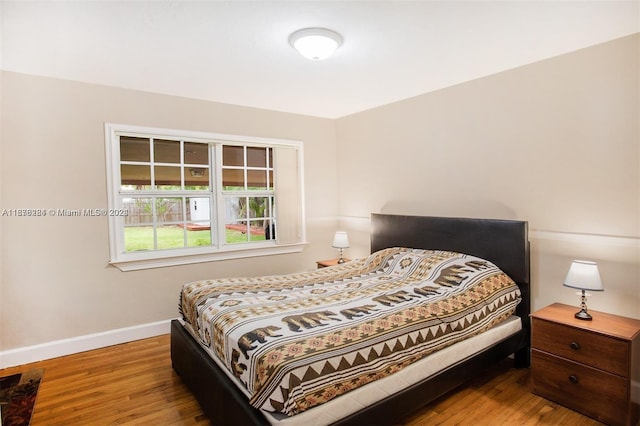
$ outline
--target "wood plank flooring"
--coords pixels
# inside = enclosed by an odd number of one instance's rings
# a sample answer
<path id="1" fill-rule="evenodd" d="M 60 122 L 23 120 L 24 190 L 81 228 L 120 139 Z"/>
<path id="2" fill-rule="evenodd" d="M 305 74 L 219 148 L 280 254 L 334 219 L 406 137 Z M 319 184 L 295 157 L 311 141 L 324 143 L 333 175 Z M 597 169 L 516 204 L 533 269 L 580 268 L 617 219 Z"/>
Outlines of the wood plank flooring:
<path id="1" fill-rule="evenodd" d="M 206 426 L 210 424 L 195 400 L 172 369 L 169 350 L 169 335 L 165 335 L 129 343 L 11 368 L 0 370 L 2 376 L 34 368 L 45 368 L 31 425 L 115 425 L 120 424 L 143 425 L 193 425 Z M 601 425 L 595 421 L 529 393 L 529 369 L 512 369 L 510 360 L 506 360 L 454 392 L 436 401 L 401 422 L 409 426 L 440 425 Z"/>

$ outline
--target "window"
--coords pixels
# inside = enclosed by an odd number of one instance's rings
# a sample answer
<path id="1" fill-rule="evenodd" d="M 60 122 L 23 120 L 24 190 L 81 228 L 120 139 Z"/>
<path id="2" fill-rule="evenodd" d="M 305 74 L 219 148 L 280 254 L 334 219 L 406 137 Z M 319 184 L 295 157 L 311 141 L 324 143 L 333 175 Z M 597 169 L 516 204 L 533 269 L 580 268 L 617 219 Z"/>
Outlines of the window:
<path id="1" fill-rule="evenodd" d="M 123 270 L 128 270 L 232 258 L 300 251 L 304 243 L 304 232 L 302 184 L 302 143 L 294 141 L 278 140 L 107 124 L 106 130 L 111 263 Z"/>

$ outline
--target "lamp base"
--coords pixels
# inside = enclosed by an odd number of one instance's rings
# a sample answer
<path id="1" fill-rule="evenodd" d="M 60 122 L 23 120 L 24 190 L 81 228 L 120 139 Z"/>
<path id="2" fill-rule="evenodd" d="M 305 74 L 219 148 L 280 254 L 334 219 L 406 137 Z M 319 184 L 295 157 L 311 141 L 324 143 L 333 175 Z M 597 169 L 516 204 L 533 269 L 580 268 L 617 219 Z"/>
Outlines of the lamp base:
<path id="1" fill-rule="evenodd" d="M 574 315 L 576 319 L 585 320 L 592 320 L 592 316 L 587 312 L 586 297 L 586 292 L 583 288 L 581 291 L 581 307 L 580 305 L 581 310 Z"/>
<path id="2" fill-rule="evenodd" d="M 578 312 L 574 314 L 575 318 L 582 320 L 592 320 L 592 317 L 586 310 L 582 309 Z"/>

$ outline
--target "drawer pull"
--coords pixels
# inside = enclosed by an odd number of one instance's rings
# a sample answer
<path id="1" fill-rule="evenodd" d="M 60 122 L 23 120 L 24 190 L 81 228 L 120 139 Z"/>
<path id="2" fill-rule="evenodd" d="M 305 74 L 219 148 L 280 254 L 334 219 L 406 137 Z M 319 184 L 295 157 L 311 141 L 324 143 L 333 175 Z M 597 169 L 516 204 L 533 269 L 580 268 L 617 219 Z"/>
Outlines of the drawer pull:
<path id="1" fill-rule="evenodd" d="M 571 342 L 569 346 L 573 349 L 575 350 L 579 350 L 580 348 L 580 344 L 577 342 Z"/>
<path id="2" fill-rule="evenodd" d="M 575 375 L 570 375 L 569 377 L 569 381 L 572 383 L 577 384 L 579 381 L 578 377 Z"/>

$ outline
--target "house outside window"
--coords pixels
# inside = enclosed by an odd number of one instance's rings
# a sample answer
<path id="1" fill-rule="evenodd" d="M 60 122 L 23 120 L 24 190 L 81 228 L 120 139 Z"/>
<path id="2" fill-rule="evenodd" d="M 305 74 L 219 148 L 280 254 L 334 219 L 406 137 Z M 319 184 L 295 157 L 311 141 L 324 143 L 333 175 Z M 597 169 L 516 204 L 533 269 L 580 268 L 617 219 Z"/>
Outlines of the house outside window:
<path id="1" fill-rule="evenodd" d="M 105 124 L 107 156 L 109 210 L 119 214 L 109 215 L 111 263 L 123 270 L 139 269 L 188 263 L 300 251 L 305 243 L 303 204 L 302 142 L 151 128 L 113 124 Z"/>

